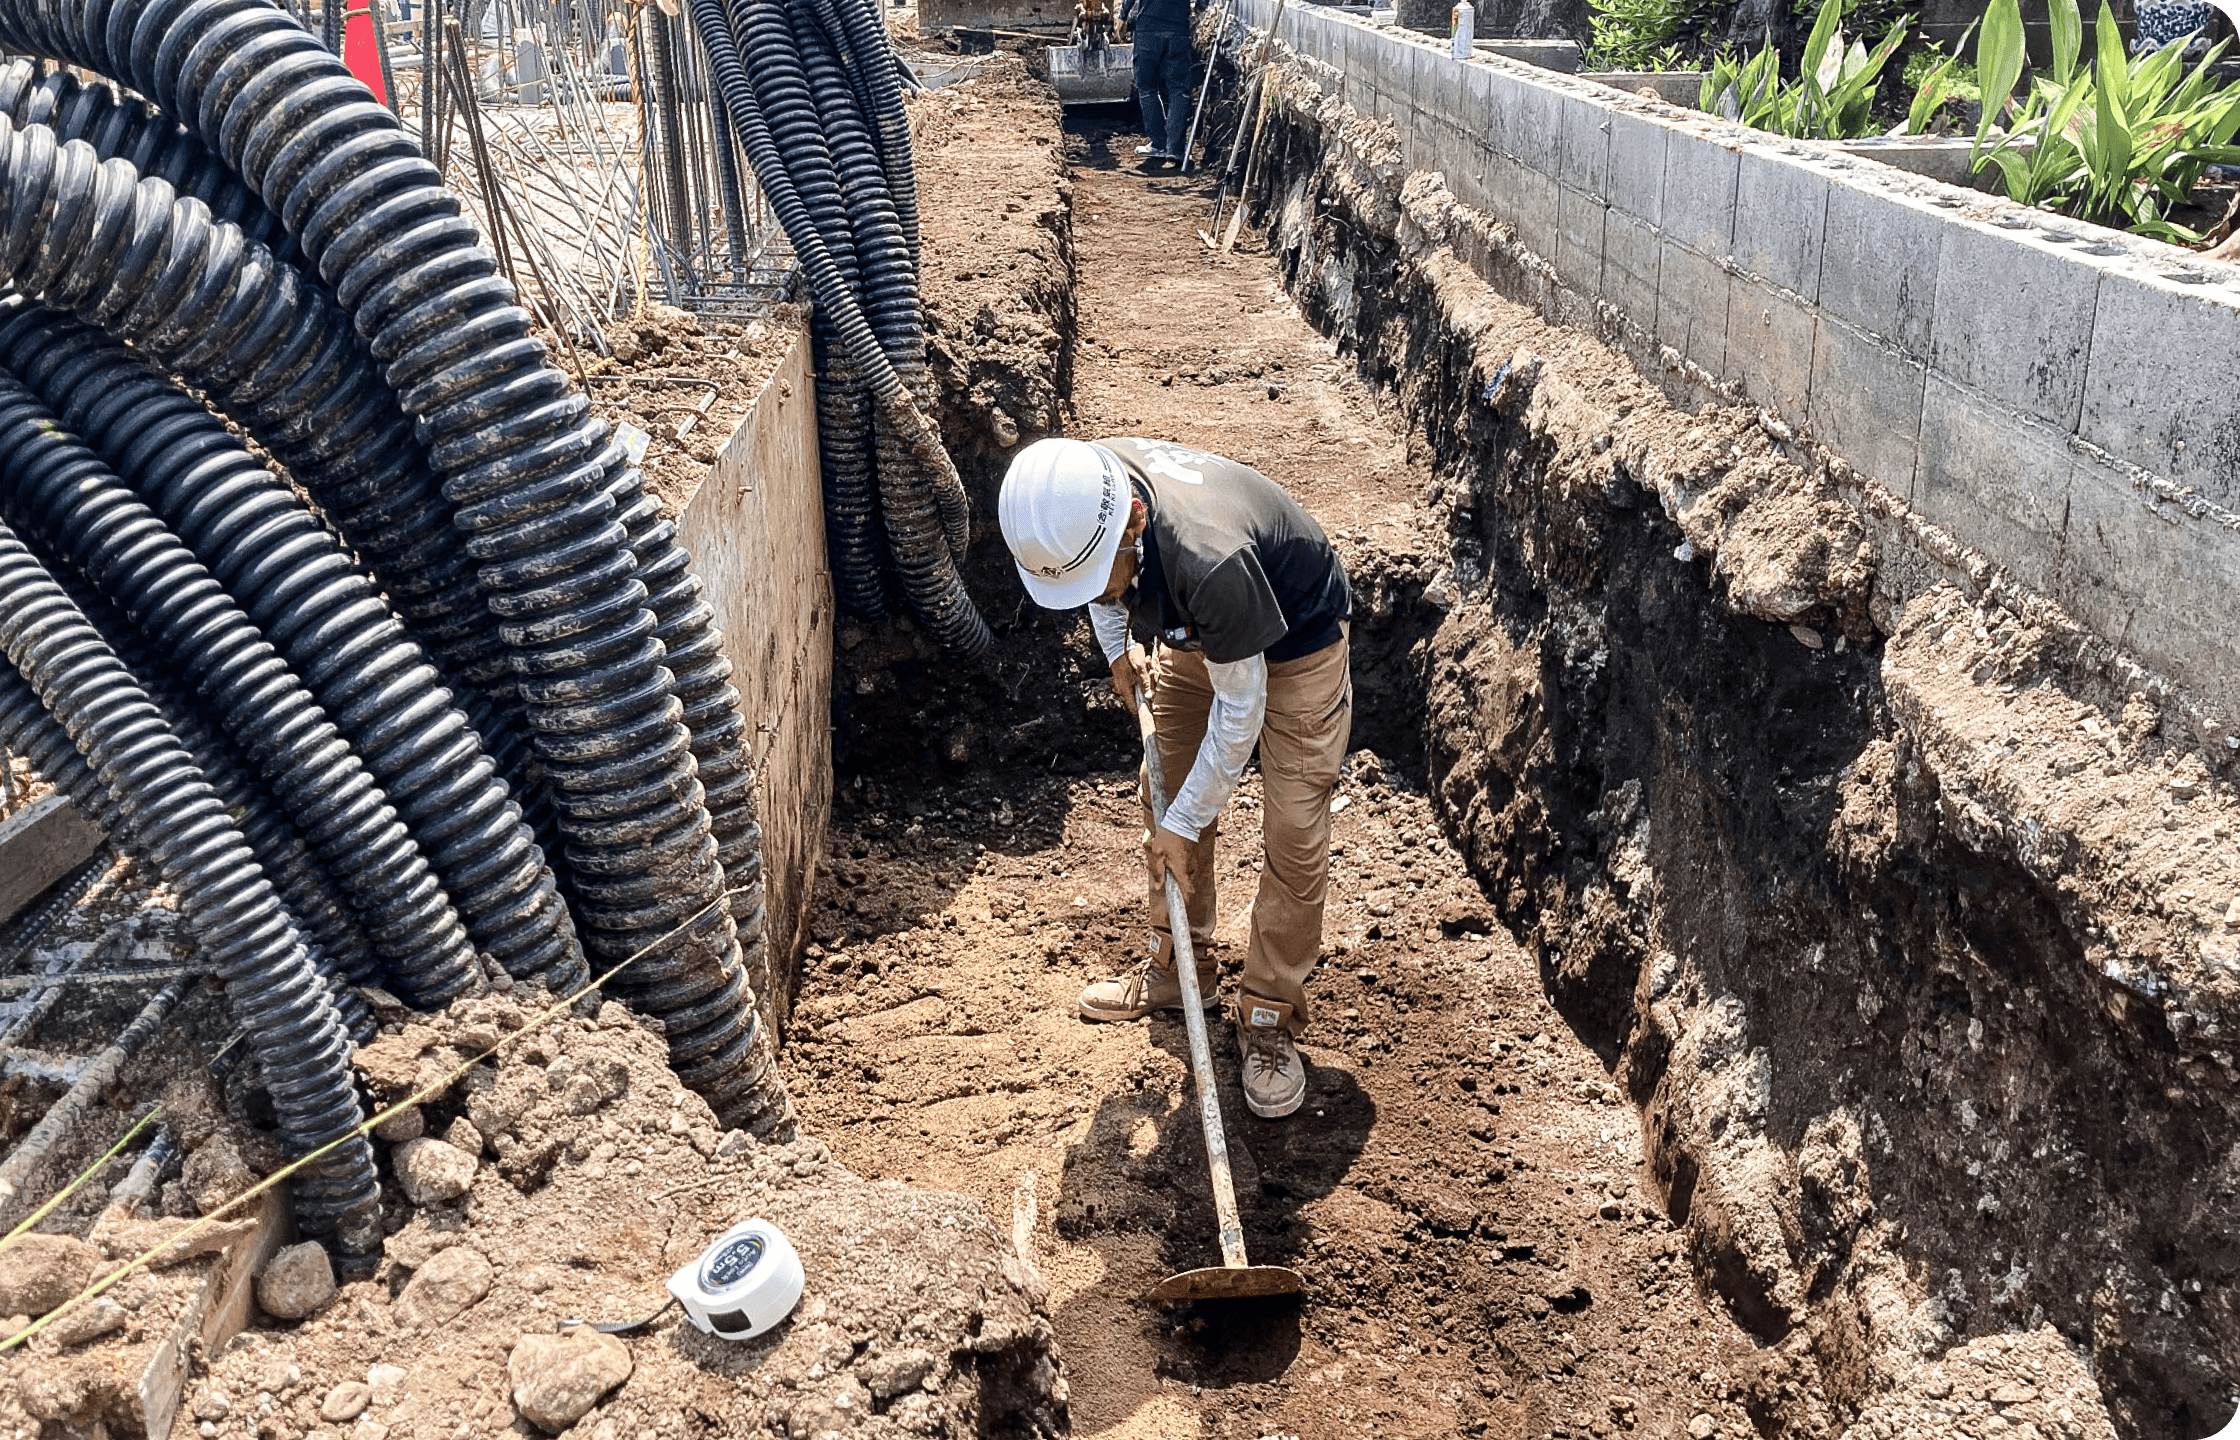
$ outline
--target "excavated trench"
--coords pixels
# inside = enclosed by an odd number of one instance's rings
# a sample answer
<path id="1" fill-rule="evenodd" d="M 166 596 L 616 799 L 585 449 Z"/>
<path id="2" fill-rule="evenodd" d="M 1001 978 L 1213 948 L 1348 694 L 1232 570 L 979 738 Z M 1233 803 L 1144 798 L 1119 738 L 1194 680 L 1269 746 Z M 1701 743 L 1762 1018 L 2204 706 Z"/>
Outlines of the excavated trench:
<path id="1" fill-rule="evenodd" d="M 1402 1217 L 1391 1226 L 1300 1206 L 1255 1240 L 1322 1263 L 1362 1235 L 1363 1262 L 1295 1319 L 1224 1335 L 1142 1321 L 1165 1374 L 1188 1380 L 1206 1433 L 1365 1433 L 1316 1399 L 1299 1359 L 1403 1353 L 1437 1380 L 1381 1419 L 1389 1433 L 1887 1435 L 1942 1433 L 2205 1435 L 2229 1419 L 2240 1350 L 2230 1212 L 2240 1169 L 2227 1015 L 2240 954 L 2232 779 L 2105 650 L 1762 412 L 1676 399 L 1624 357 L 1621 337 L 1548 324 L 1569 307 L 1509 230 L 1399 166 L 1391 135 L 1298 86 L 1272 112 L 1260 255 L 1209 259 L 1194 237 L 1206 191 L 1124 173 L 1128 135 L 1093 121 L 1058 141 L 1030 81 L 1001 69 L 941 101 L 953 157 L 979 156 L 970 266 L 928 269 L 949 436 L 977 496 L 976 594 L 1012 594 L 989 518 L 1004 457 L 1041 432 L 1177 434 L 1262 464 L 1324 516 L 1358 584 L 1356 745 L 1374 755 L 1363 797 L 1395 835 L 1420 813 L 1453 883 L 1383 868 L 1397 849 L 1364 835 L 1339 864 L 1326 985 L 1346 1008 L 1331 1046 L 1404 1053 L 1416 1026 L 1454 1031 L 1364 1092 L 1400 1121 L 1443 1122 L 1493 1076 L 1476 1163 L 1431 1178 L 1483 1208 L 1458 1226 L 1403 1167 L 1376 1176 L 1377 1129 L 1312 1169 L 1320 1196 L 1365 1193 Z M 1136 904 L 1122 877 L 1085 897 L 1081 866 L 1127 844 L 1129 734 L 1077 627 L 1019 603 L 999 610 L 999 681 L 949 671 L 904 631 L 842 631 L 840 832 L 790 1062 L 811 1123 L 894 1127 L 850 1163 L 1006 1193 L 1024 1120 L 946 1144 L 938 1122 L 909 1130 L 854 991 L 948 974 L 1031 935 L 1042 1000 L 1061 1008 L 1083 972 L 1127 958 Z M 1640 1126 L 1601 1157 L 1527 1156 L 1533 1130 L 1608 1077 Z M 1201 1218 L 1188 1195 L 1137 1215 L 1148 1269 L 1186 1262 Z M 1097 1434 L 1158 1414 L 1143 1402 L 1084 1412 L 1085 1331 L 1062 1320 L 1080 1427 Z M 1082 1043 L 1052 1029 L 1025 1043 L 1016 1002 L 975 1015 L 962 1034 L 1006 1034 L 1022 1066 Z M 1532 1005 L 1552 1003 L 1583 1078 L 1532 1076 Z M 1189 1184 L 1192 1145 L 1170 1133 L 1123 1178 L 1138 1190 Z M 1302 1157 L 1255 1126 L 1263 1201 Z M 1060 1057 L 1011 1090 L 1062 1092 L 1100 1077 Z M 1173 308 L 1192 276 L 1238 300 L 1218 316 Z M 1178 1086 L 1173 1044 L 1120 1081 Z M 1406 967 L 1371 1011 L 1337 988 Z M 1099 1132 L 1070 1131 L 1069 1182 Z M 1316 1314 L 1333 1297 L 1372 1329 Z M 1290 411 L 1241 422 L 1248 401 Z"/>

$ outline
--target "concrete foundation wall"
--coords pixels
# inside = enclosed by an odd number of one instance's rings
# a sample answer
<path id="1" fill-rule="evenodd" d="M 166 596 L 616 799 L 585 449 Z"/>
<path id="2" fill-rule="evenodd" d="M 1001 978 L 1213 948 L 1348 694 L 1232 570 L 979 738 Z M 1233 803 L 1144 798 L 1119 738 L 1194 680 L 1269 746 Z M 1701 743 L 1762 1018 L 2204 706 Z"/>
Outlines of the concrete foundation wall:
<path id="1" fill-rule="evenodd" d="M 1695 379 L 1704 391 L 1761 405 L 2175 686 L 2227 733 L 2240 733 L 2240 331 L 2240 273 L 2177 248 L 2093 227 L 1494 57 L 1455 61 L 1442 45 L 1316 6 L 1285 6 L 1279 37 L 1329 95 L 1395 127 L 1409 168 L 1440 173 L 1457 199 L 1514 228 L 1517 246 L 1546 263 L 1481 267 L 1504 290 L 1568 322 L 1606 331 L 1645 361 Z M 1245 25 L 1266 26 L 1277 0 L 1237 0 Z"/>
<path id="2" fill-rule="evenodd" d="M 725 638 L 755 767 L 755 792 L 763 836 L 767 942 L 760 971 L 752 977 L 766 1020 L 782 1025 L 805 941 L 818 864 L 823 856 L 832 805 L 831 718 L 833 596 L 826 566 L 810 346 L 805 333 L 795 342 L 679 517 L 680 537 L 692 554 Z"/>

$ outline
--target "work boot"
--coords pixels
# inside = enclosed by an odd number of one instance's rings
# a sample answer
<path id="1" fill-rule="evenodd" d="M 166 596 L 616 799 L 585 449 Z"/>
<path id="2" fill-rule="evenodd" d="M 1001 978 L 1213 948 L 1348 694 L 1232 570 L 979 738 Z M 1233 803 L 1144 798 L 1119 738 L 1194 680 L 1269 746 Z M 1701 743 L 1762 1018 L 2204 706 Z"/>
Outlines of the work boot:
<path id="1" fill-rule="evenodd" d="M 1248 1106 L 1255 1115 L 1267 1119 L 1285 1118 L 1300 1108 L 1306 1091 L 1306 1067 L 1286 1024 L 1292 1007 L 1248 995 L 1239 995 L 1236 1025 L 1242 1061 L 1242 1090 Z"/>
<path id="2" fill-rule="evenodd" d="M 1133 1021 L 1159 1010 L 1181 1009 L 1182 995 L 1176 970 L 1154 957 L 1144 960 L 1131 972 L 1089 984 L 1079 995 L 1079 1016 L 1090 1022 Z M 1202 1007 L 1209 1011 L 1216 1008 L 1217 973 L 1211 965 L 1197 966 Z"/>

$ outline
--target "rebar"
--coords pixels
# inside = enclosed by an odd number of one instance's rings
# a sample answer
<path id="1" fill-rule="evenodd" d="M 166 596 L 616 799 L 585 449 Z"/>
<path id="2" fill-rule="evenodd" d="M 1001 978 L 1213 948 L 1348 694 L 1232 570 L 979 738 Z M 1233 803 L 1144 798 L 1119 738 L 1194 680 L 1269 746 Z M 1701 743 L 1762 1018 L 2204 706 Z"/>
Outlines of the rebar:
<path id="1" fill-rule="evenodd" d="M 68 1091 L 16 1145 L 4 1162 L 0 1162 L 0 1198 L 15 1198 L 44 1165 L 55 1145 L 74 1128 L 79 1118 L 106 1092 L 132 1057 L 157 1033 L 183 994 L 188 981 L 177 977 L 158 990 L 110 1044 L 91 1058 Z"/>

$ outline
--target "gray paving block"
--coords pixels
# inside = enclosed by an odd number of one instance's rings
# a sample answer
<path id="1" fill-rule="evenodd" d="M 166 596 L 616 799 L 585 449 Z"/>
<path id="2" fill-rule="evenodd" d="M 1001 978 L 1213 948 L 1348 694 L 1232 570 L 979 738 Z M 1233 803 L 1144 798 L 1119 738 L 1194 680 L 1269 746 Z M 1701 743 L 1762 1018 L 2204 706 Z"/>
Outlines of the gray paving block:
<path id="1" fill-rule="evenodd" d="M 2071 471 L 2065 540 L 2051 593 L 2084 624 L 2102 636 L 2120 636 L 2126 647 L 2200 698 L 2230 714 L 2240 714 L 2240 589 L 2231 582 L 2240 561 L 2240 537 L 2220 527 L 2192 519 L 2166 505 L 2152 505 L 2122 473 L 2081 458 Z"/>
<path id="2" fill-rule="evenodd" d="M 1656 334 L 1659 258 L 1664 244 L 1659 231 L 1613 206 L 1607 209 L 1604 224 L 1604 266 L 1600 289 L 1603 298 L 1626 314 L 1644 333 Z"/>
<path id="3" fill-rule="evenodd" d="M 2067 431 L 2078 425 L 2100 270 L 2085 258 L 1954 217 L 1948 220 L 1941 248 L 1931 339 L 1931 369 Z"/>
<path id="4" fill-rule="evenodd" d="M 1933 369 L 1926 378 L 1913 504 L 1920 513 L 2035 588 L 2050 591 L 2062 548 L 2075 458 L 2062 431 L 1968 392 Z"/>
<path id="5" fill-rule="evenodd" d="M 1660 255 L 1656 331 L 1658 340 L 1713 375 L 1723 375 L 1730 276 L 1724 268 L 1687 247 L 1674 243 L 1667 235 Z"/>
<path id="6" fill-rule="evenodd" d="M 2227 508 L 2240 508 L 2240 391 L 2234 375 L 2235 338 L 2240 336 L 2240 312 L 2228 295 L 2154 276 L 2112 272 L 2100 279 L 2079 433 L 2111 453 L 2182 484 L 2198 486 L 2204 496 Z"/>
<path id="7" fill-rule="evenodd" d="M 1813 368 L 1815 321 L 1813 309 L 1743 275 L 1731 276 L 1725 344 L 1725 377 L 1740 381 L 1749 399 L 1798 425 L 1806 423 Z"/>
<path id="8" fill-rule="evenodd" d="M 1557 246 L 1552 260 L 1563 283 L 1592 297 L 1599 293 L 1602 281 L 1606 205 L 1599 195 L 1582 192 L 1564 184 L 1557 187 L 1558 225 Z"/>
<path id="9" fill-rule="evenodd" d="M 1738 152 L 1692 130 L 1675 127 L 1668 131 L 1661 199 L 1661 226 L 1670 238 L 1704 256 L 1716 258 L 1731 254 L 1735 214 L 1735 199 L 1740 160 Z"/>
<path id="10" fill-rule="evenodd" d="M 1732 246 L 1737 265 L 1749 274 L 1815 302 L 1819 294 L 1822 251 L 1831 183 L 1829 178 L 1792 158 L 1752 145 L 1739 156 Z"/>
<path id="11" fill-rule="evenodd" d="M 1654 226 L 1662 225 L 1662 196 L 1669 126 L 1645 117 L 1614 110 L 1607 116 L 1610 127 L 1609 177 L 1605 194 L 1613 208 Z"/>
<path id="12" fill-rule="evenodd" d="M 1605 105 L 1565 93 L 1559 96 L 1559 160 L 1556 175 L 1560 184 L 1591 195 L 1607 198 L 1611 139 L 1610 110 Z"/>
<path id="13" fill-rule="evenodd" d="M 1943 237 L 1948 224 L 1947 213 L 1909 196 L 1839 181 L 1830 188 L 1818 303 L 1829 313 L 1925 363 L 1929 360 L 1932 320 Z"/>
<path id="14" fill-rule="evenodd" d="M 1926 365 L 1821 309 L 1817 318 L 1808 424 L 1814 436 L 1862 473 L 1901 497 L 1912 499 L 1926 375 Z"/>

